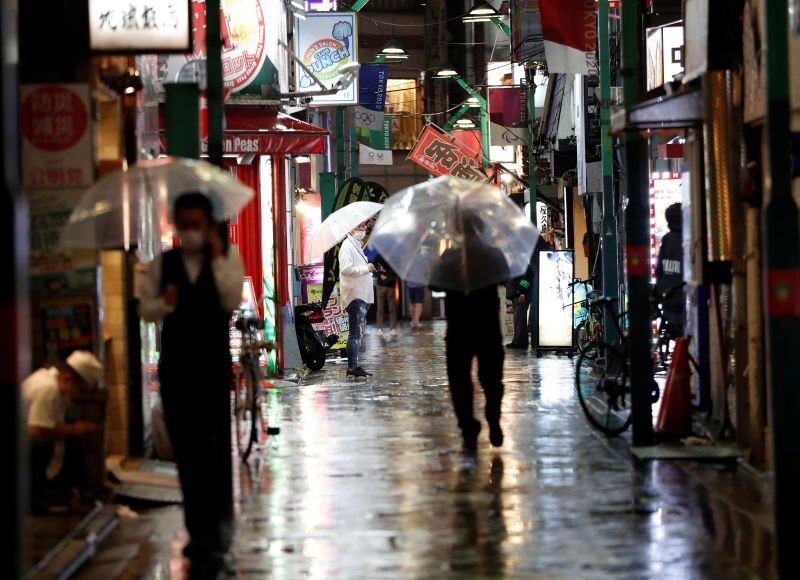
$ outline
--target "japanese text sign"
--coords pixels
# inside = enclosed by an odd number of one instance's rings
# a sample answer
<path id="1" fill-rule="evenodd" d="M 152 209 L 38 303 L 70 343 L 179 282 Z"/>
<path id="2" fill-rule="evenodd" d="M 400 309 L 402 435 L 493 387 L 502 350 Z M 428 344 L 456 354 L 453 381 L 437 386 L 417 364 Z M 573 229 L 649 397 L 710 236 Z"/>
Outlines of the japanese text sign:
<path id="1" fill-rule="evenodd" d="M 480 155 L 457 142 L 450 136 L 432 125 L 426 126 L 408 157 L 409 160 L 419 165 L 435 176 L 448 174 L 456 177 L 478 181 L 486 181 L 486 176 L 481 168 Z"/>
<path id="2" fill-rule="evenodd" d="M 191 48 L 190 11 L 190 0 L 89 0 L 89 22 L 90 46 L 93 51 L 116 52 L 188 52 Z"/>
<path id="3" fill-rule="evenodd" d="M 93 154 L 91 142 L 89 107 L 89 86 L 84 84 L 55 84 L 51 85 L 22 85 L 21 90 L 21 126 L 23 141 L 23 184 L 29 188 L 61 188 L 89 186 L 93 176 Z"/>

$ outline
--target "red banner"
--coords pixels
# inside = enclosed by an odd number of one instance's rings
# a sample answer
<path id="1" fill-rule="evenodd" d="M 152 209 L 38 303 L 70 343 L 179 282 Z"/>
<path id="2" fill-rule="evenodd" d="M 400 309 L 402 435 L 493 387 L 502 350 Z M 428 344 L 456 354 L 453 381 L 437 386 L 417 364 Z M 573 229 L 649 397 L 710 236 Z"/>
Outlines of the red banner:
<path id="1" fill-rule="evenodd" d="M 407 158 L 436 176 L 448 174 L 456 177 L 478 181 L 485 181 L 487 178 L 481 167 L 481 154 L 469 149 L 452 137 L 432 125 L 427 125 Z"/>
<path id="2" fill-rule="evenodd" d="M 597 76 L 597 64 L 595 55 L 597 36 L 597 8 L 595 0 L 540 0 L 539 5 L 547 66 L 550 73 L 559 73 L 580 74 Z"/>

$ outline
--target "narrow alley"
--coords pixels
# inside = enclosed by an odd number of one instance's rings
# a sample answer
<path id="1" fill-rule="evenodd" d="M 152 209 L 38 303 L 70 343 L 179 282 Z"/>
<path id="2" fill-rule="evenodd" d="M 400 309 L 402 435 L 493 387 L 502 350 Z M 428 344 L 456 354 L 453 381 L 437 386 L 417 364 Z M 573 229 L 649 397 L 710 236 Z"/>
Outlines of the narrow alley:
<path id="1" fill-rule="evenodd" d="M 608 578 L 768 578 L 773 554 L 769 498 L 755 478 L 736 466 L 664 462 L 636 463 L 630 458 L 626 439 L 607 440 L 589 427 L 574 396 L 572 358 L 547 356 L 539 360 L 529 352 L 507 352 L 503 421 L 506 437 L 503 448 L 490 448 L 485 423 L 476 455 L 464 453 L 449 401 L 444 358 L 443 322 L 389 340 L 369 334 L 363 366 L 376 374 L 364 384 L 344 381 L 345 367 L 330 364 L 297 387 L 276 389 L 269 394 L 270 418 L 282 431 L 240 474 L 238 496 L 239 520 L 231 573 L 244 578 Z M 137 518 L 126 518 L 78 578 L 183 578 L 184 572 L 180 551 L 185 540 L 179 507 L 141 510 Z M 477 396 L 476 415 L 483 408 L 482 396 Z"/>

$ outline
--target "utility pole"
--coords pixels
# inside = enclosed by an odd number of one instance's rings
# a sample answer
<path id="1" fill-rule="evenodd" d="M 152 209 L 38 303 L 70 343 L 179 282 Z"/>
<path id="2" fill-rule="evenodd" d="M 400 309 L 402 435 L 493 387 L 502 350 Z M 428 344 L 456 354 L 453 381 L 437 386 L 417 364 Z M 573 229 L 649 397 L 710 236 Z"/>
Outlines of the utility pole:
<path id="1" fill-rule="evenodd" d="M 613 165 L 612 160 L 613 152 L 612 139 L 610 134 L 611 102 L 610 74 L 609 9 L 608 0 L 599 0 L 598 23 L 599 73 L 600 88 L 601 146 L 602 159 L 603 189 L 602 222 L 601 226 L 603 290 L 604 295 L 619 298 L 618 253 L 618 245 L 616 207 L 613 184 Z M 606 341 L 619 346 L 620 340 L 616 325 L 605 309 L 603 327 Z"/>
<path id="2" fill-rule="evenodd" d="M 633 446 L 644 446 L 653 444 L 652 408 L 650 395 L 653 377 L 650 328 L 650 271 L 649 248 L 650 228 L 646 144 L 638 130 L 629 128 L 626 122 L 625 137 L 625 165 L 628 202 L 626 213 L 626 230 L 627 242 L 626 255 L 629 303 L 628 313 L 629 327 L 630 378 L 631 384 Z M 627 114 L 637 103 L 640 95 L 641 77 L 642 10 L 643 0 L 626 0 L 622 6 L 622 17 L 624 106 Z"/>
<path id="3" fill-rule="evenodd" d="M 800 391 L 796 371 L 796 346 L 800 340 L 800 231 L 798 227 L 798 208 L 793 198 L 790 161 L 791 148 L 788 31 L 786 2 L 766 2 L 766 82 L 767 102 L 768 196 L 763 221 L 765 248 L 765 285 L 767 341 L 767 382 L 772 402 L 772 439 L 774 463 L 774 486 L 778 574 L 780 578 L 800 578 L 800 561 L 796 555 L 795 534 L 800 516 L 800 448 L 797 444 L 797 423 L 800 418 Z"/>
<path id="4" fill-rule="evenodd" d="M 223 86 L 221 56 L 222 45 L 220 0 L 206 0 L 206 9 L 207 79 L 208 119 L 208 151 L 210 163 L 222 167 L 223 159 Z"/>

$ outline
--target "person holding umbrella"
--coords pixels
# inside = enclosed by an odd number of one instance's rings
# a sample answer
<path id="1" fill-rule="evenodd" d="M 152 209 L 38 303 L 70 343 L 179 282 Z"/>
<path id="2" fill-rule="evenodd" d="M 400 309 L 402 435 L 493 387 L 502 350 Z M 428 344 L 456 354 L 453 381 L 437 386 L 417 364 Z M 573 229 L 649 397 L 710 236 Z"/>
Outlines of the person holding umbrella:
<path id="1" fill-rule="evenodd" d="M 366 379 L 370 374 L 359 366 L 359 351 L 366 324 L 366 317 L 369 306 L 374 302 L 374 297 L 372 281 L 372 274 L 376 269 L 374 264 L 370 263 L 364 252 L 362 245 L 366 234 L 366 226 L 362 223 L 350 232 L 342 243 L 339 252 L 340 287 L 342 303 L 349 316 L 349 329 L 346 349 L 348 361 L 347 379 Z"/>
<path id="2" fill-rule="evenodd" d="M 163 321 L 159 370 L 161 396 L 167 427 L 173 447 L 184 498 L 185 523 L 191 540 L 184 550 L 194 569 L 221 569 L 233 535 L 233 506 L 230 407 L 231 363 L 229 340 L 229 323 L 232 311 L 240 305 L 243 280 L 243 265 L 238 255 L 225 247 L 214 219 L 211 200 L 200 192 L 182 194 L 175 202 L 173 216 L 181 247 L 169 251 L 152 263 L 141 297 L 141 316 L 148 321 Z"/>

